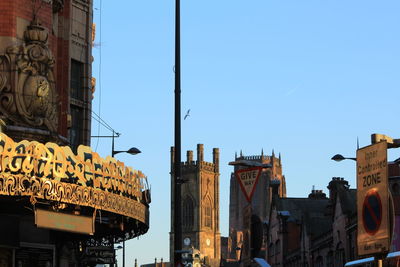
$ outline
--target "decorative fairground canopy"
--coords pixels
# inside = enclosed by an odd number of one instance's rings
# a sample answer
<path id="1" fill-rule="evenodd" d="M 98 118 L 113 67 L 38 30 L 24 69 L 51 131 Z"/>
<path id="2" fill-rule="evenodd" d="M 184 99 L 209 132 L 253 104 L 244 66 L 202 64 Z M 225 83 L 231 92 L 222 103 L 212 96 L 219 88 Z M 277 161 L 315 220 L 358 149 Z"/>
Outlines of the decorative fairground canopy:
<path id="1" fill-rule="evenodd" d="M 15 142 L 3 133 L 0 133 L 0 201 L 6 201 L 13 197 L 17 201 L 29 201 L 33 206 L 35 213 L 35 221 L 38 226 L 54 229 L 94 235 L 100 237 L 114 236 L 124 239 L 138 236 L 147 232 L 149 223 L 149 211 L 150 195 L 147 184 L 147 177 L 140 171 L 136 171 L 113 158 L 109 156 L 103 159 L 89 147 L 82 145 L 78 147 L 78 153 L 74 154 L 68 146 L 61 147 L 54 143 L 43 144 L 35 141 L 27 141 Z M 90 230 L 85 230 L 84 225 L 89 226 Z"/>

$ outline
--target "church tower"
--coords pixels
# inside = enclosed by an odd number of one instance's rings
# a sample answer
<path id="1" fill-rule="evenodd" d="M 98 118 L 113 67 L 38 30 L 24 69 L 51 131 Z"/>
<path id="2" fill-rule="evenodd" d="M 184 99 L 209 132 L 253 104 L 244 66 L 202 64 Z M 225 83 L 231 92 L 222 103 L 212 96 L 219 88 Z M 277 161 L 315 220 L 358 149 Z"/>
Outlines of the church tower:
<path id="1" fill-rule="evenodd" d="M 253 243 L 251 247 L 258 249 L 253 249 L 254 256 L 263 257 L 262 253 L 266 252 L 266 229 L 263 224 L 269 221 L 269 217 L 272 198 L 272 190 L 271 185 L 277 185 L 278 193 L 280 197 L 286 197 L 286 181 L 282 171 L 282 166 L 281 155 L 276 157 L 274 151 L 270 155 L 264 155 L 263 149 L 260 155 L 244 156 L 241 151 L 239 156 L 235 155 L 235 162 L 245 161 L 249 163 L 262 164 L 269 164 L 270 167 L 262 169 L 260 176 L 250 203 L 246 199 L 241 189 L 238 181 L 235 172 L 246 167 L 235 164 L 234 170 L 231 174 L 230 183 L 229 223 L 229 236 L 232 243 L 229 258 L 239 260 L 241 254 L 234 248 L 241 247 L 245 238 L 244 236 L 250 225 L 252 230 L 251 239 Z M 245 219 L 251 217 L 250 221 Z"/>
<path id="2" fill-rule="evenodd" d="M 203 144 L 197 144 L 197 161 L 193 161 L 193 151 L 187 151 L 187 157 L 186 162 L 181 162 L 182 177 L 185 182 L 181 187 L 182 229 L 182 250 L 195 249 L 200 251 L 202 261 L 210 266 L 217 267 L 220 265 L 220 243 L 219 220 L 219 148 L 213 148 L 213 163 L 204 161 L 204 149 Z M 171 225 L 170 240 L 170 262 L 173 262 L 174 252 L 174 231 L 173 227 L 174 223 L 174 186 L 173 171 L 175 150 L 173 146 L 171 149 Z"/>

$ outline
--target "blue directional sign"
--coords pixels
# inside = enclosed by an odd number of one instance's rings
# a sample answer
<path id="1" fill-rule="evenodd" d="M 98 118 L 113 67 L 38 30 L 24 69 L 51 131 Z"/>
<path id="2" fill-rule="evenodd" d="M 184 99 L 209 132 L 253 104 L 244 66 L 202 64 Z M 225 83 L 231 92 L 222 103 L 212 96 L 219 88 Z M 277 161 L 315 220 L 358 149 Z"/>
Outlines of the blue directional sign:
<path id="1" fill-rule="evenodd" d="M 366 232 L 370 235 L 374 235 L 378 231 L 382 221 L 382 204 L 381 199 L 377 191 L 373 189 L 366 194 L 363 205 L 362 216 L 363 225 L 365 229 Z"/>

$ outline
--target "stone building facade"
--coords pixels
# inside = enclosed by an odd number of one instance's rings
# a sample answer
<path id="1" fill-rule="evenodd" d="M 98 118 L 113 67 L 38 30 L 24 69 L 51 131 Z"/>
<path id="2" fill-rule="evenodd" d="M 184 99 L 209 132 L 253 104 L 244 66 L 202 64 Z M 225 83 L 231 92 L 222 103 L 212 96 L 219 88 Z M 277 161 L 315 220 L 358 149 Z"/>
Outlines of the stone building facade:
<path id="1" fill-rule="evenodd" d="M 2 167 L 0 173 L 0 266 L 37 267 L 61 267 L 94 266 L 98 263 L 113 263 L 115 259 L 114 243 L 142 235 L 148 230 L 150 194 L 148 189 L 144 190 L 146 176 L 111 157 L 102 158 L 90 149 L 91 106 L 95 84 L 92 74 L 92 46 L 94 38 L 93 15 L 93 0 L 0 0 L 0 159 Z"/>
<path id="2" fill-rule="evenodd" d="M 356 252 L 355 248 L 356 240 L 356 193 L 355 189 L 350 189 L 347 181 L 342 178 L 333 177 L 328 186 L 329 192 L 329 197 L 320 190 L 313 190 L 307 198 L 286 198 L 274 197 L 271 212 L 270 222 L 268 226 L 268 240 L 269 246 L 267 260 L 272 266 L 325 266 L 330 267 L 343 266 L 348 261 L 356 259 Z"/>
<path id="3" fill-rule="evenodd" d="M 59 144 L 70 145 L 74 150 L 80 144 L 90 145 L 91 104 L 94 81 L 91 76 L 93 29 L 92 0 L 0 0 L 0 7 L 1 13 L 0 20 L 0 117 L 3 122 L 3 132 L 17 140 L 35 140 L 43 142 L 51 141 Z"/>
<path id="4" fill-rule="evenodd" d="M 74 151 L 79 144 L 90 145 L 90 135 L 92 87 L 91 69 L 92 57 L 92 29 L 93 11 L 92 0 L 0 0 L 0 113 L 1 131 L 17 142 L 22 140 L 35 141 L 42 143 L 53 142 L 59 145 L 70 145 Z M 2 220 L 0 227 L 0 266 L 41 266 L 46 263 L 50 266 L 73 266 L 77 262 L 78 248 L 69 235 L 35 227 L 32 215 L 19 207 L 23 203 L 29 207 L 31 203 L 26 204 L 23 197 L 19 197 L 19 203 L 8 197 L 3 197 L 0 209 Z M 66 242 L 55 242 L 56 237 Z M 44 257 L 36 257 L 37 253 L 42 253 Z M 26 260 L 27 256 L 33 257 L 30 261 Z"/>
<path id="5" fill-rule="evenodd" d="M 263 168 L 250 203 L 249 204 L 241 189 L 238 181 L 235 172 L 241 169 L 248 168 L 240 165 L 235 165 L 234 171 L 231 175 L 230 182 L 229 224 L 229 255 L 228 260 L 238 260 L 246 254 L 243 245 L 246 241 L 246 231 L 251 231 L 251 237 L 252 247 L 257 247 L 256 251 L 252 251 L 253 256 L 260 256 L 265 255 L 266 247 L 266 224 L 269 220 L 270 212 L 270 208 L 272 197 L 271 183 L 280 184 L 277 194 L 281 197 L 286 197 L 286 184 L 285 177 L 282 172 L 281 156 L 276 157 L 273 151 L 271 156 L 264 155 L 263 151 L 259 156 L 244 156 L 241 151 L 239 156 L 235 155 L 235 162 L 242 161 L 247 161 L 264 164 L 270 164 L 271 168 Z M 249 222 L 243 219 L 249 217 Z M 246 213 L 250 212 L 250 216 Z"/>
<path id="6" fill-rule="evenodd" d="M 275 192 L 272 203 L 271 214 L 268 226 L 268 252 L 265 260 L 272 266 L 283 266 L 294 267 L 301 266 L 334 267 L 343 266 L 347 262 L 359 259 L 357 251 L 357 222 L 356 189 L 351 189 L 348 182 L 342 178 L 334 177 L 328 185 L 329 194 L 328 198 L 321 190 L 313 190 L 307 198 L 281 198 Z M 394 202 L 394 218 L 395 228 L 390 252 L 400 251 L 400 227 L 395 227 L 400 225 L 400 159 L 388 163 L 389 177 L 389 186 Z M 400 263 L 399 259 L 395 259 L 385 262 L 386 266 L 395 266 Z"/>
<path id="7" fill-rule="evenodd" d="M 182 213 L 182 246 L 183 250 L 196 249 L 200 251 L 201 259 L 207 264 L 211 266 L 216 267 L 220 265 L 221 243 L 219 228 L 219 148 L 213 148 L 213 163 L 204 161 L 204 148 L 202 144 L 197 144 L 197 160 L 193 160 L 193 151 L 187 151 L 187 157 L 186 161 L 181 163 L 182 178 L 186 181 L 181 185 Z M 171 200 L 171 222 L 170 245 L 170 262 L 173 262 L 174 240 L 174 204 Z M 171 180 L 172 200 L 174 199 L 173 184 L 174 148 L 171 148 Z"/>

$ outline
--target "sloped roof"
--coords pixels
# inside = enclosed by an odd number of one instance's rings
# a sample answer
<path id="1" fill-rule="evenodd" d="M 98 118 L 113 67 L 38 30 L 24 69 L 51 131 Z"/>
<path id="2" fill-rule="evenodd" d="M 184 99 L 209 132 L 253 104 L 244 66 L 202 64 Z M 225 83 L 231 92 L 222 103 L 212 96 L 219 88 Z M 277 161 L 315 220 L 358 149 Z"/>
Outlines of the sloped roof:
<path id="1" fill-rule="evenodd" d="M 332 222 L 330 217 L 325 214 L 327 208 L 329 204 L 329 199 L 292 198 L 279 198 L 276 202 L 276 207 L 277 211 L 287 211 L 289 215 L 288 221 L 292 221 L 300 224 L 303 222 L 307 225 L 307 230 L 312 236 L 317 236 L 326 232 L 330 230 L 332 226 Z"/>

